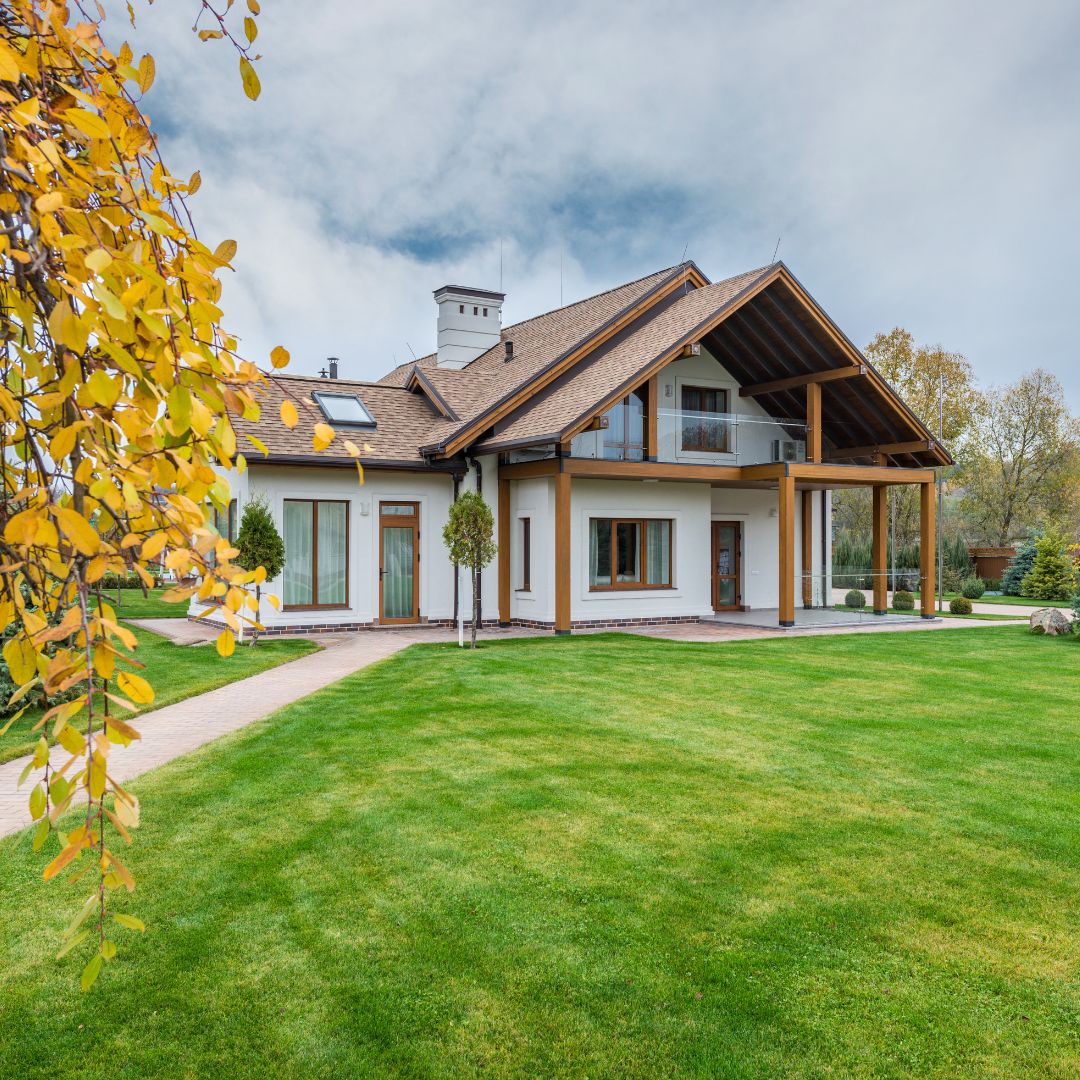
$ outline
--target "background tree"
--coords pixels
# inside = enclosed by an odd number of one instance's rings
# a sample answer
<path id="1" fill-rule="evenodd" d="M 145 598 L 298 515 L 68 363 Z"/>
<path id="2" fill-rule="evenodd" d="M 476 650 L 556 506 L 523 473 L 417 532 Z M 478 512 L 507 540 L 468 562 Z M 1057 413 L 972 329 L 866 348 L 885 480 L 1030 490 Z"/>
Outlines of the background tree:
<path id="1" fill-rule="evenodd" d="M 465 566 L 471 573 L 473 596 L 470 648 L 475 649 L 477 629 L 480 618 L 480 592 L 479 583 L 481 570 L 491 563 L 498 551 L 493 539 L 494 523 L 492 511 L 479 493 L 466 491 L 460 494 L 451 507 L 448 522 L 442 534 L 451 560 L 455 566 Z"/>
<path id="2" fill-rule="evenodd" d="M 1036 541 L 1032 566 L 1024 578 L 1021 587 L 1021 595 L 1042 600 L 1069 600 L 1077 593 L 1077 576 L 1071 558 L 1067 551 L 1064 537 L 1059 533 L 1050 531 Z"/>
<path id="3" fill-rule="evenodd" d="M 243 510 L 236 542 L 237 554 L 235 561 L 239 566 L 254 573 L 255 603 L 251 645 L 256 646 L 261 627 L 261 585 L 263 581 L 275 579 L 283 570 L 285 561 L 285 548 L 283 540 L 275 526 L 272 515 L 264 497 L 261 495 L 247 500 Z"/>
<path id="4" fill-rule="evenodd" d="M 976 397 L 975 422 L 961 457 L 962 509 L 982 538 L 1002 546 L 1021 536 L 1025 528 L 1039 524 L 1068 528 L 1075 519 L 1080 492 L 1080 426 L 1067 407 L 1062 386 L 1054 375 L 1038 368 L 1005 388 L 993 388 Z"/>
<path id="5" fill-rule="evenodd" d="M 974 421 L 973 400 L 975 396 L 972 365 L 962 354 L 949 352 L 938 346 L 918 345 L 908 330 L 898 327 L 887 333 L 879 333 L 862 351 L 933 434 L 939 433 L 939 398 L 943 442 L 956 455 L 964 444 Z M 920 529 L 918 488 L 914 486 L 900 486 L 890 491 L 891 518 L 897 547 L 908 547 L 918 542 Z M 855 488 L 834 492 L 833 514 L 837 527 L 858 538 L 867 537 L 870 531 L 870 493 L 868 489 Z"/>
<path id="6" fill-rule="evenodd" d="M 232 563 L 236 551 L 207 525 L 208 507 L 226 508 L 230 489 L 223 472 L 246 467 L 229 415 L 257 418 L 260 370 L 238 356 L 236 339 L 221 326 L 219 273 L 229 266 L 237 245 L 228 239 L 211 248 L 194 234 L 187 199 L 200 187 L 199 173 L 182 180 L 169 173 L 139 102 L 155 80 L 155 59 L 104 44 L 102 9 L 31 0 L 7 0 L 0 9 L 0 469 L 0 629 L 5 635 L 2 651 L 20 710 L 0 728 L 2 736 L 31 700 L 75 691 L 75 698 L 49 707 L 35 729 L 48 727 L 65 754 L 57 767 L 36 759 L 28 770 L 34 850 L 48 852 L 45 880 L 70 873 L 84 891 L 60 952 L 85 957 L 81 981 L 86 990 L 117 951 L 110 934 L 116 927 L 142 929 L 116 890 L 134 890 L 134 878 L 116 852 L 139 820 L 136 799 L 113 780 L 110 764 L 139 733 L 116 713 L 153 700 L 148 681 L 115 666 L 138 642 L 100 595 L 104 576 L 134 571 L 147 586 L 159 555 L 178 576 L 199 575 L 201 584 L 169 590 L 168 600 L 219 599 L 225 623 L 217 648 L 226 656 L 254 601 L 245 590 L 256 574 Z M 229 39 L 238 51 L 244 91 L 257 97 L 258 83 L 251 54 L 258 3 L 248 0 L 248 10 L 199 0 L 200 37 Z M 313 447 L 322 450 L 335 434 L 320 424 Z M 270 356 L 274 367 L 285 366 L 289 355 L 279 347 Z M 58 820 L 78 808 L 79 818 L 56 831 Z M 296 411 L 288 402 L 281 419 L 295 426 Z M 243 27 L 241 39 L 233 36 L 229 21 Z"/>

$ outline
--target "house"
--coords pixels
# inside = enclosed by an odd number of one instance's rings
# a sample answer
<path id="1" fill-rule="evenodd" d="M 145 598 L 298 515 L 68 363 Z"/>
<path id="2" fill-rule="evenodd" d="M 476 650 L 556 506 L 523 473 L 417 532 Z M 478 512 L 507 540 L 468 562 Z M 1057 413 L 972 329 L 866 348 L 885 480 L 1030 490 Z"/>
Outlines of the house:
<path id="1" fill-rule="evenodd" d="M 482 577 L 482 619 L 569 633 L 575 628 L 715 618 L 750 609 L 778 626 L 794 626 L 797 612 L 828 604 L 830 593 L 830 492 L 850 484 L 873 487 L 875 568 L 884 572 L 888 485 L 919 484 L 922 493 L 922 615 L 933 617 L 934 467 L 949 463 L 949 455 L 781 262 L 713 283 L 691 261 L 510 326 L 501 325 L 502 293 L 451 285 L 437 290 L 437 350 L 372 382 L 340 377 L 336 360 L 322 378 L 271 374 L 259 423 L 237 419 L 237 432 L 262 441 L 266 455 L 248 449 L 248 469 L 233 481 L 239 505 L 257 492 L 266 497 L 286 543 L 285 572 L 268 586 L 282 601 L 279 612 L 264 604 L 266 632 L 347 629 L 414 623 L 450 624 L 467 601 L 441 535 L 451 502 L 462 489 L 479 489 L 496 513 L 499 555 Z M 321 422 L 363 447 L 364 485 L 337 439 L 327 452 L 312 451 L 312 431 Z M 282 398 L 293 401 L 301 421 L 291 430 L 278 419 Z M 872 607 L 886 611 L 884 577 L 877 576 Z"/>

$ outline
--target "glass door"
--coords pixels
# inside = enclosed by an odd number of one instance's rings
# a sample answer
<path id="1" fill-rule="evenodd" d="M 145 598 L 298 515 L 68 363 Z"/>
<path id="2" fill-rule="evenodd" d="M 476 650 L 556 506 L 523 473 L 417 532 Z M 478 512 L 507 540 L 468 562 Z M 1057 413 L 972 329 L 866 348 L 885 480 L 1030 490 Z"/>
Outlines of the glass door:
<path id="1" fill-rule="evenodd" d="M 740 522 L 725 522 L 717 521 L 712 523 L 712 595 L 713 609 L 719 611 L 740 609 L 742 605 L 741 586 L 741 551 L 742 529 Z"/>
<path id="2" fill-rule="evenodd" d="M 381 503 L 380 508 L 380 623 L 413 622 L 419 619 L 418 575 L 419 553 L 419 505 L 415 503 Z"/>

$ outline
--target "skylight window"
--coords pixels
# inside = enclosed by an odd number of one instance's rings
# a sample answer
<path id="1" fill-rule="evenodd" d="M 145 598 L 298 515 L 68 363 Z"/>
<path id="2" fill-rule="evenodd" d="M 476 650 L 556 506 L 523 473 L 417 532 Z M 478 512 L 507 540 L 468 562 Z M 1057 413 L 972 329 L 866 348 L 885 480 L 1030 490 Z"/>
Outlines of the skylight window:
<path id="1" fill-rule="evenodd" d="M 376 422 L 359 397 L 352 393 L 321 392 L 314 392 L 312 396 L 323 412 L 327 420 L 334 424 L 368 427 L 375 428 Z"/>

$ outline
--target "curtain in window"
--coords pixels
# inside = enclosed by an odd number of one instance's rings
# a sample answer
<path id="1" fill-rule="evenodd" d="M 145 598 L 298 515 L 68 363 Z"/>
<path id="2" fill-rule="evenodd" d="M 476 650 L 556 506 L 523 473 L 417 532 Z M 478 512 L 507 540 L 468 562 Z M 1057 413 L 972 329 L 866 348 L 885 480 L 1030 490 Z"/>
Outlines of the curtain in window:
<path id="1" fill-rule="evenodd" d="M 318 591 L 317 604 L 345 604 L 347 596 L 346 583 L 347 505 L 341 502 L 320 502 L 318 506 L 317 525 L 318 544 L 317 549 L 317 573 Z"/>
<path id="2" fill-rule="evenodd" d="M 653 585 L 670 585 L 671 554 L 670 550 L 671 536 L 670 522 L 666 520 L 651 520 L 646 522 L 646 583 Z"/>
<path id="3" fill-rule="evenodd" d="M 411 525 L 407 527 L 382 526 L 383 566 L 383 617 L 389 619 L 401 619 L 412 618 L 414 611 L 413 591 L 414 587 L 414 531 Z"/>
<path id="4" fill-rule="evenodd" d="M 590 519 L 590 586 L 611 585 L 611 519 Z"/>
<path id="5" fill-rule="evenodd" d="M 313 601 L 312 589 L 313 537 L 313 504 L 309 501 L 286 501 L 284 505 L 284 538 L 286 558 L 284 572 L 283 597 L 285 605 L 310 605 Z"/>

